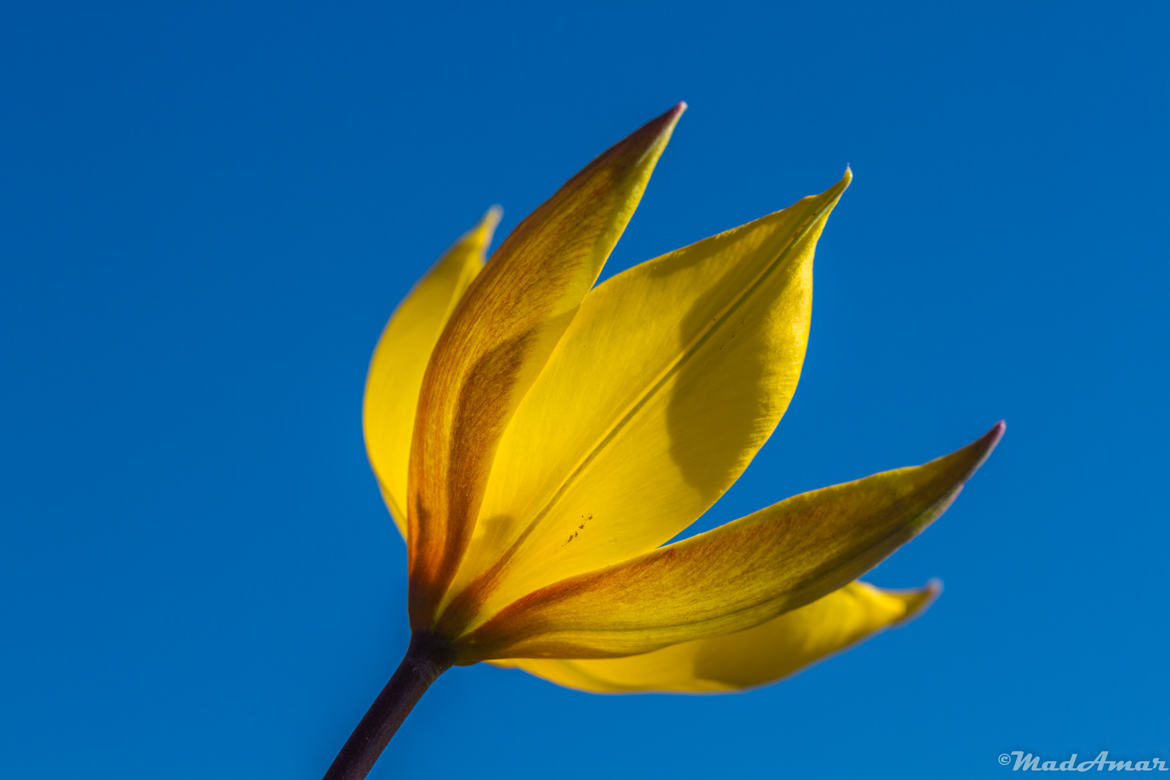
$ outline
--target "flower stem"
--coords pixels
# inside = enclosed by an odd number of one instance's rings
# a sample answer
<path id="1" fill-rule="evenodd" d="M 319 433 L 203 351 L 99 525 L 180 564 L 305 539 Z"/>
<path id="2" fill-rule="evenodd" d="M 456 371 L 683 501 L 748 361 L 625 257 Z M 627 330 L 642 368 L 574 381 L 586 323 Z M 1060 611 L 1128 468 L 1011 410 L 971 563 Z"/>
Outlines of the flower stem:
<path id="1" fill-rule="evenodd" d="M 451 660 L 444 646 L 430 637 L 416 634 L 396 672 L 375 700 L 348 739 L 324 776 L 323 780 L 363 780 L 372 768 L 378 757 L 427 688 L 445 671 L 451 666 Z"/>

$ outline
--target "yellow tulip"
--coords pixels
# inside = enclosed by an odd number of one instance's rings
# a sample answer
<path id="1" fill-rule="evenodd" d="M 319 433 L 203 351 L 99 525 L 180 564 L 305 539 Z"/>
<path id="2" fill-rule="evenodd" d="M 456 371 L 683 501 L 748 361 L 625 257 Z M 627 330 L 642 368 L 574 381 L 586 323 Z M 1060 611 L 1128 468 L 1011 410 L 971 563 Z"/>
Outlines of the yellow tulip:
<path id="1" fill-rule="evenodd" d="M 327 778 L 362 778 L 425 687 L 445 668 L 485 661 L 515 667 L 563 685 L 594 692 L 734 690 L 769 683 L 923 611 L 938 588 L 888 592 L 856 580 L 941 515 L 1002 436 L 1002 423 L 969 445 L 936 460 L 799 495 L 708 532 L 670 544 L 732 485 L 773 431 L 792 397 L 801 369 L 809 331 L 813 250 L 829 214 L 851 181 L 850 172 L 823 194 L 594 283 L 636 206 L 685 104 L 680 104 L 600 155 L 517 227 L 484 265 L 498 211 L 492 210 L 424 276 L 390 319 L 373 356 L 364 399 L 364 430 L 371 463 L 387 505 L 407 543 L 412 644 L 402 665 L 334 763 Z"/>

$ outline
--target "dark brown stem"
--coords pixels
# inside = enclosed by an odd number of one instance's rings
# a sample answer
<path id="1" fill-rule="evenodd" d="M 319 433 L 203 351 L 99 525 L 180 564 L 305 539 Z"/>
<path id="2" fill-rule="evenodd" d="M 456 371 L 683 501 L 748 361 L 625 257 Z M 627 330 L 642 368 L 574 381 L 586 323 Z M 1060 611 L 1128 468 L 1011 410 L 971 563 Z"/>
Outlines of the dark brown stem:
<path id="1" fill-rule="evenodd" d="M 424 692 L 451 664 L 450 656 L 443 644 L 427 636 L 415 635 L 398 669 L 368 710 L 344 745 L 322 780 L 364 780 L 381 753 Z"/>

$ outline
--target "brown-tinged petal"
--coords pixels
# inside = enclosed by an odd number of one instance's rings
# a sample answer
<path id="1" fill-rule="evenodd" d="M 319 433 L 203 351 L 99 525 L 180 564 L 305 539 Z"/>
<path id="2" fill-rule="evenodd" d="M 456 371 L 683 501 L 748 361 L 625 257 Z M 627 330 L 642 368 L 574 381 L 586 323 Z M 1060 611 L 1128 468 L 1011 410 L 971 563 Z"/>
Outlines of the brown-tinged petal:
<path id="1" fill-rule="evenodd" d="M 684 106 L 680 104 L 599 156 L 518 226 L 494 254 L 455 311 L 439 339 L 423 379 L 411 453 L 408 495 L 411 623 L 417 629 L 431 626 L 435 608 L 455 571 L 471 533 L 491 461 L 502 430 L 591 287 L 639 201 L 650 174 Z"/>
<path id="2" fill-rule="evenodd" d="M 373 354 L 367 378 L 363 407 L 363 426 L 368 456 L 386 503 L 404 539 L 407 532 L 405 507 L 410 446 L 419 394 L 424 372 L 435 344 L 453 309 L 483 265 L 485 252 L 500 215 L 499 209 L 493 207 L 478 224 L 452 246 L 402 301 L 386 325 Z"/>
<path id="3" fill-rule="evenodd" d="M 596 659 L 517 659 L 492 663 L 502 666 L 512 666 L 565 687 L 599 693 L 668 692 L 694 693 L 733 692 L 778 681 L 892 626 L 898 625 L 923 613 L 940 590 L 936 583 L 914 590 L 884 590 L 862 582 L 853 582 L 811 603 L 743 631 L 671 645 L 655 651 L 627 657 Z"/>
<path id="4" fill-rule="evenodd" d="M 629 558 L 667 543 L 699 517 L 736 480 L 778 424 L 797 385 L 806 346 L 811 312 L 813 252 L 826 219 L 851 180 L 849 172 L 827 192 L 800 200 L 788 208 L 632 268 L 593 288 L 500 439 L 474 538 L 451 589 L 466 590 L 443 614 L 444 632 L 473 612 L 492 614 L 523 595 L 559 580 Z"/>
<path id="5" fill-rule="evenodd" d="M 713 530 L 622 563 L 561 581 L 524 597 L 458 641 L 462 663 L 494 658 L 598 658 L 637 654 L 679 643 L 746 629 L 811 602 L 859 577 L 919 532 L 945 510 L 1002 436 L 1002 422 L 974 443 L 925 465 L 895 470 L 797 496 Z"/>

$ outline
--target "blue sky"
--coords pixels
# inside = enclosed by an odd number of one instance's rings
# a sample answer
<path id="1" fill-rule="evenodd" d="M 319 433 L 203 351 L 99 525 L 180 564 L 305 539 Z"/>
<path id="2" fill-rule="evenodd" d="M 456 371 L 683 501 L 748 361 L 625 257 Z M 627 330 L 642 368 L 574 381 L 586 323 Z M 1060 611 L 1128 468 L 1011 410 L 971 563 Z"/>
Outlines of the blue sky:
<path id="1" fill-rule="evenodd" d="M 891 588 L 942 578 L 946 591 L 926 616 L 777 686 L 729 697 L 593 697 L 492 667 L 453 670 L 426 695 L 371 777 L 992 777 L 1010 774 L 995 758 L 1017 748 L 1057 758 L 1106 750 L 1128 759 L 1170 754 L 1167 589 L 1167 255 L 1164 249 L 1169 7 L 1164 3 L 793 4 L 737 3 L 432 4 L 35 4 L 9 10 L 0 31 L 4 118 L 0 125 L 0 476 L 0 775 L 7 777 L 318 778 L 406 648 L 404 547 L 383 508 L 365 459 L 359 419 L 364 370 L 381 325 L 415 278 L 493 202 L 503 205 L 505 232 L 604 147 L 682 98 L 690 105 L 609 268 L 617 270 L 823 191 L 851 164 L 857 179 L 830 221 L 818 253 L 812 335 L 801 386 L 773 441 L 699 527 L 723 522 L 791 494 L 947 453 L 1005 417 L 1008 435 L 947 516 L 869 576 Z"/>

